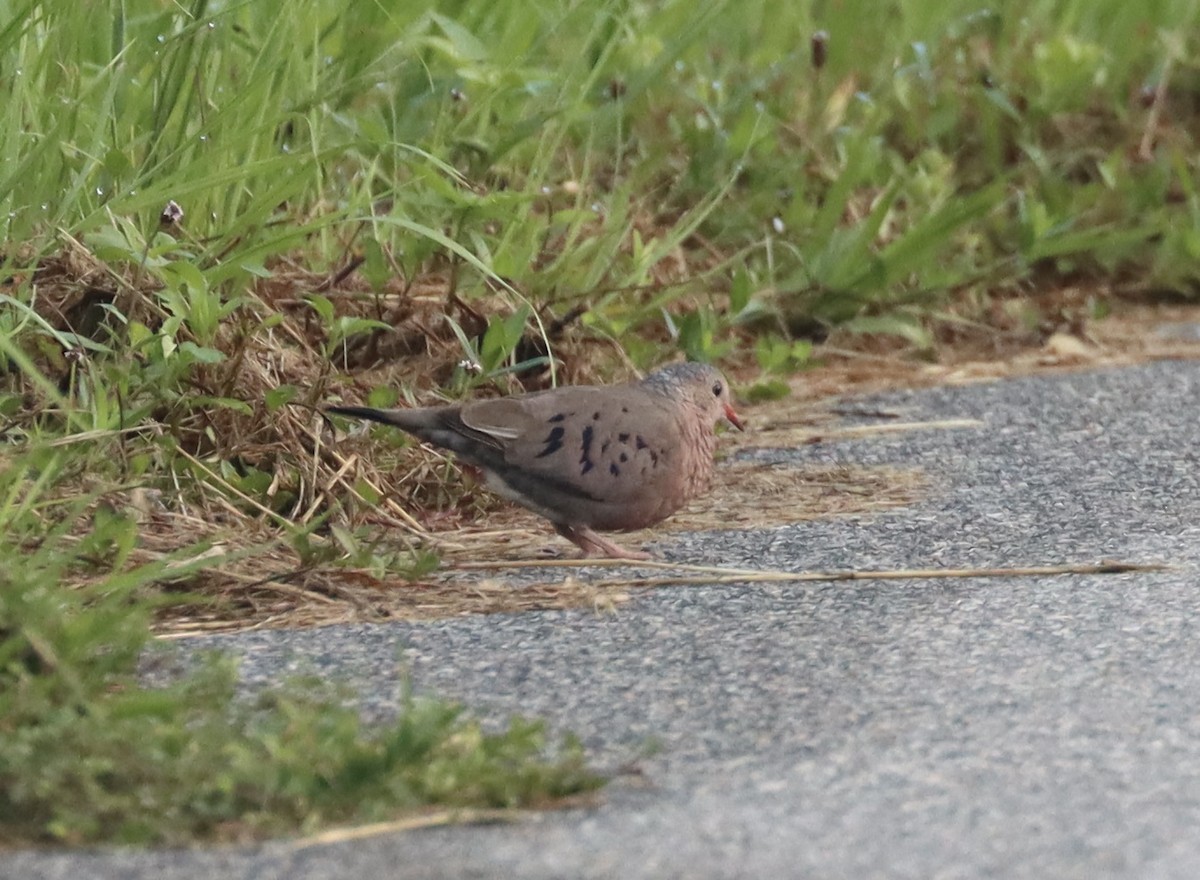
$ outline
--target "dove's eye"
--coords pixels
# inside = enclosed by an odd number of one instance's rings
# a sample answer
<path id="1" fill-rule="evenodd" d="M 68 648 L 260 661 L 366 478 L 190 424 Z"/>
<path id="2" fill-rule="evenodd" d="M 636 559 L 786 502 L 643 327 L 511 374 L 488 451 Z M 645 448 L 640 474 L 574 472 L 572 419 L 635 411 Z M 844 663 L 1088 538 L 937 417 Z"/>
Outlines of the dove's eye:
<path id="1" fill-rule="evenodd" d="M 719 397 L 721 396 L 723 389 L 722 383 L 718 381 L 713 384 L 712 389 L 714 396 Z"/>

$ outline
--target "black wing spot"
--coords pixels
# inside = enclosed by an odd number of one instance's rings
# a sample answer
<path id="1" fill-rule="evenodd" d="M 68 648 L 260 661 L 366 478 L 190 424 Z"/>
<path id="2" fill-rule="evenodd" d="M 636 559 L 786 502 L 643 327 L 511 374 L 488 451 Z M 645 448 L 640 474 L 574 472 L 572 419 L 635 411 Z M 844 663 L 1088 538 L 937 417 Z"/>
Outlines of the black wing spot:
<path id="1" fill-rule="evenodd" d="M 593 420 L 596 421 L 600 420 L 601 416 L 601 412 L 594 412 L 593 416 Z"/>
<path id="2" fill-rule="evenodd" d="M 623 414 L 628 414 L 629 411 L 627 406 L 623 406 L 621 410 Z"/>
<path id="3" fill-rule="evenodd" d="M 656 467 L 659 461 L 659 457 L 658 453 L 651 449 L 649 453 L 652 463 L 652 467 Z"/>
<path id="4" fill-rule="evenodd" d="M 551 417 L 548 421 L 551 423 L 557 423 L 565 421 L 565 413 L 560 413 Z"/>
<path id="5" fill-rule="evenodd" d="M 611 474 L 615 477 L 619 476 L 620 471 L 616 464 L 612 462 L 609 469 Z"/>
<path id="6" fill-rule="evenodd" d="M 628 456 L 626 453 L 622 452 L 619 457 L 620 463 L 626 463 L 628 460 Z"/>
<path id="7" fill-rule="evenodd" d="M 565 430 L 561 425 L 553 428 L 543 442 L 546 447 L 534 457 L 540 458 L 553 454 L 562 448 Z"/>
<path id="8" fill-rule="evenodd" d="M 610 440 L 605 440 L 601 446 L 600 450 L 602 454 L 606 453 L 610 445 Z"/>
<path id="9" fill-rule="evenodd" d="M 625 433 L 619 433 L 618 436 L 618 441 L 621 443 L 628 443 L 631 434 Z"/>
<path id="10" fill-rule="evenodd" d="M 581 444 L 581 456 L 579 461 L 581 465 L 581 475 L 585 474 L 594 467 L 594 463 L 590 458 L 591 446 L 593 441 L 594 431 L 592 426 L 587 426 L 582 429 Z"/>
<path id="11" fill-rule="evenodd" d="M 639 434 L 635 439 L 636 449 L 640 450 L 647 449 L 648 445 Z"/>

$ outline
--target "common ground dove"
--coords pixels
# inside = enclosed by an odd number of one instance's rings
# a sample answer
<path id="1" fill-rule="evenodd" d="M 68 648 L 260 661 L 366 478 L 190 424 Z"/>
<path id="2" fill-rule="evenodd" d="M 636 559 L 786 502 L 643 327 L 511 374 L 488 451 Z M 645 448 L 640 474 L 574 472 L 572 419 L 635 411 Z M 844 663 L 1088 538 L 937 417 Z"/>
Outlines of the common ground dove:
<path id="1" fill-rule="evenodd" d="M 600 531 L 630 531 L 660 522 L 710 486 L 716 423 L 725 419 L 741 431 L 744 425 L 732 407 L 727 382 L 718 370 L 699 363 L 679 363 L 660 368 L 639 382 L 614 387 L 566 386 L 546 391 L 448 406 L 388 410 L 351 406 L 328 406 L 325 412 L 371 420 L 397 427 L 427 442 L 454 452 L 460 459 L 483 470 L 488 488 L 550 520 L 557 532 L 580 547 L 586 556 L 596 553 L 616 558 L 647 559 L 649 554 L 629 551 L 596 533 Z"/>

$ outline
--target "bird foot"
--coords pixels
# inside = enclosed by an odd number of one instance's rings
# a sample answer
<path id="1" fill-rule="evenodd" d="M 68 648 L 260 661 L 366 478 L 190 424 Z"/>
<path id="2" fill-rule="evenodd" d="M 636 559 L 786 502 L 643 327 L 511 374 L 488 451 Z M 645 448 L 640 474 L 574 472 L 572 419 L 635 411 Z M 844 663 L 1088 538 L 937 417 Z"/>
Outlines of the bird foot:
<path id="1" fill-rule="evenodd" d="M 641 551 L 627 549 L 601 536 L 589 528 L 555 524 L 556 532 L 578 546 L 583 552 L 583 559 L 593 556 L 600 556 L 608 558 L 633 560 L 648 560 L 652 558 L 651 554 Z"/>

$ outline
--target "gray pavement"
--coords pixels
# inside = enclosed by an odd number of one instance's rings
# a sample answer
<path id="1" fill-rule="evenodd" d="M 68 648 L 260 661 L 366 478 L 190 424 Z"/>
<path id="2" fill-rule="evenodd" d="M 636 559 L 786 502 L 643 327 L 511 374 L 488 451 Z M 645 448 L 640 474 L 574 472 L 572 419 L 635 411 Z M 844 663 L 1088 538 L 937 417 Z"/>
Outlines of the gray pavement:
<path id="1" fill-rule="evenodd" d="M 3 877 L 266 878 L 414 877 L 1192 878 L 1200 876 L 1200 461 L 1200 362 L 1161 362 L 1141 367 L 875 396 L 870 402 L 916 419 L 978 417 L 982 429 L 920 432 L 788 450 L 758 449 L 745 454 L 804 467 L 832 462 L 921 466 L 932 478 L 927 498 L 908 508 L 762 530 L 695 534 L 662 549 L 669 557 L 696 562 L 794 569 L 1012 565 L 1119 559 L 1176 564 L 1174 571 L 1113 576 L 671 588 L 646 592 L 611 615 L 574 611 L 229 636 L 205 641 L 241 654 L 247 682 L 273 681 L 290 670 L 315 670 L 353 682 L 369 715 L 396 708 L 399 656 L 418 689 L 459 698 L 484 718 L 531 713 L 580 734 L 602 767 L 637 759 L 645 776 L 615 781 L 598 809 L 546 814 L 515 825 L 444 828 L 300 850 L 283 842 L 252 848 L 178 852 L 8 853 L 0 857 Z"/>

